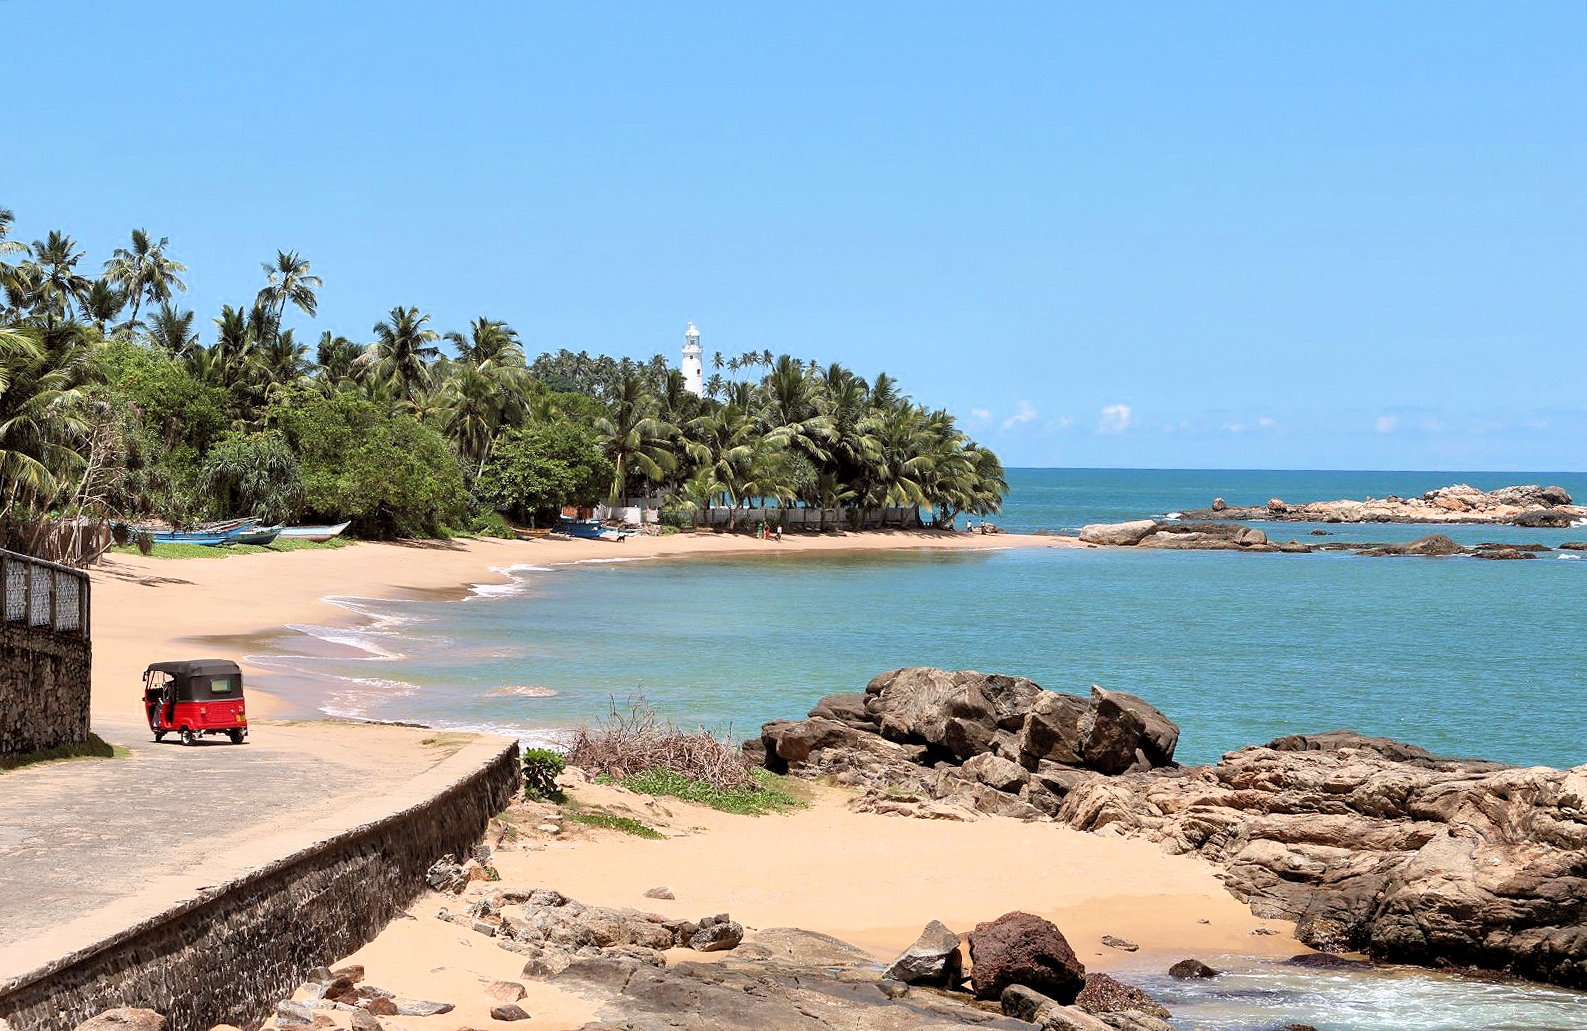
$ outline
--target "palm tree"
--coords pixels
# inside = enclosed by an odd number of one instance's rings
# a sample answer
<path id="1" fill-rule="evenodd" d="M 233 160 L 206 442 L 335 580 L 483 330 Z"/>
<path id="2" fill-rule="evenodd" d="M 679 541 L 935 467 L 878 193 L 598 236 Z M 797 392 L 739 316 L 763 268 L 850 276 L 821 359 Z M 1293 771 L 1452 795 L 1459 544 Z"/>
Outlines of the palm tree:
<path id="1" fill-rule="evenodd" d="M 317 291 L 323 287 L 323 279 L 310 273 L 311 263 L 296 252 L 279 251 L 274 267 L 268 262 L 260 264 L 267 277 L 267 285 L 259 291 L 255 304 L 268 309 L 274 307 L 274 325 L 279 327 L 284 317 L 284 311 L 289 301 L 312 319 L 317 313 Z"/>
<path id="2" fill-rule="evenodd" d="M 165 249 L 169 242 L 164 236 L 155 243 L 144 229 L 134 229 L 131 234 L 131 248 L 117 248 L 104 266 L 106 278 L 120 287 L 127 301 L 132 304 L 131 322 L 136 323 L 142 302 L 146 299 L 152 303 L 165 303 L 172 298 L 172 288 L 185 291 L 185 284 L 178 274 L 188 271 L 184 265 L 166 257 Z"/>
<path id="3" fill-rule="evenodd" d="M 359 363 L 367 369 L 375 382 L 386 385 L 399 397 L 413 401 L 418 391 L 430 382 L 430 363 L 441 353 L 433 343 L 439 336 L 432 330 L 425 327 L 431 316 L 419 312 L 418 308 L 397 306 L 391 310 L 386 321 L 379 322 L 373 328 L 376 339 L 359 359 Z"/>
<path id="4" fill-rule="evenodd" d="M 34 241 L 32 248 L 34 258 L 30 263 L 36 271 L 35 276 L 36 305 L 48 319 L 71 318 L 73 314 L 73 303 L 89 289 L 90 279 L 76 271 L 76 266 L 83 256 L 75 241 L 61 231 L 51 231 L 44 241 Z"/>
<path id="5" fill-rule="evenodd" d="M 83 458 L 72 446 L 88 432 L 82 413 L 83 388 L 101 379 L 97 345 L 83 326 L 69 323 L 9 331 L 0 335 L 0 522 L 31 521 L 42 515 L 58 495 L 67 479 L 82 466 Z"/>
<path id="6" fill-rule="evenodd" d="M 712 368 L 719 371 L 724 367 L 724 354 L 719 350 L 712 355 Z"/>
<path id="7" fill-rule="evenodd" d="M 762 385 L 765 401 L 761 414 L 761 422 L 768 434 L 787 446 L 817 462 L 826 461 L 828 454 L 823 445 L 833 436 L 832 418 L 820 411 L 816 399 L 816 385 L 805 373 L 803 364 L 785 355 L 778 359 Z"/>
<path id="8" fill-rule="evenodd" d="M 363 350 L 356 343 L 329 331 L 323 331 L 317 345 L 315 363 L 320 381 L 332 393 L 337 392 L 355 379 L 358 371 L 357 361 Z"/>
<path id="9" fill-rule="evenodd" d="M 175 357 L 184 357 L 198 346 L 198 334 L 192 329 L 195 316 L 192 311 L 179 311 L 163 301 L 154 314 L 148 328 L 148 334 L 151 342 Z"/>
<path id="10" fill-rule="evenodd" d="M 8 239 L 12 227 L 14 223 L 14 213 L 8 208 L 0 207 L 0 254 L 7 253 L 28 253 L 28 246 L 21 242 Z"/>
<path id="11" fill-rule="evenodd" d="M 679 433 L 678 427 L 659 418 L 656 400 L 646 389 L 640 377 L 631 373 L 620 380 L 608 415 L 595 419 L 594 428 L 601 437 L 606 457 L 614 464 L 614 476 L 609 496 L 610 503 L 614 504 L 625 492 L 628 479 L 635 472 L 652 481 L 659 481 L 676 466 L 676 459 L 669 445 Z"/>
<path id="12" fill-rule="evenodd" d="M 446 339 L 457 348 L 460 360 L 476 366 L 490 362 L 500 366 L 525 366 L 525 360 L 516 332 L 506 323 L 481 316 L 471 322 L 469 336 L 454 331 L 446 334 Z"/>
<path id="13" fill-rule="evenodd" d="M 95 326 L 102 337 L 108 334 L 108 325 L 114 321 L 126 305 L 126 296 L 124 292 L 102 277 L 92 281 L 79 300 L 84 317 Z"/>

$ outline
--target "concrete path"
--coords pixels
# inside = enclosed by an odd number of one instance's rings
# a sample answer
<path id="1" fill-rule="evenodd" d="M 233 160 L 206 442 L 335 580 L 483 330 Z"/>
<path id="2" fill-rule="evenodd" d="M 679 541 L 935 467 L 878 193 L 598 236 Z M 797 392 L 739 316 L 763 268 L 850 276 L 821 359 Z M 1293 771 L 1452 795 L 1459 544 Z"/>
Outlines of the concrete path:
<path id="1" fill-rule="evenodd" d="M 104 739 L 131 749 L 128 758 L 70 761 L 0 773 L 0 951 L 13 951 L 41 933 L 99 911 L 113 924 L 115 905 L 165 880 L 203 883 L 206 868 L 233 867 L 238 857 L 263 850 L 266 840 L 399 790 L 469 742 L 469 736 L 406 728 L 329 723 L 255 723 L 247 743 L 238 747 L 221 737 L 187 748 L 170 739 L 155 745 L 146 725 L 97 722 L 95 729 Z"/>

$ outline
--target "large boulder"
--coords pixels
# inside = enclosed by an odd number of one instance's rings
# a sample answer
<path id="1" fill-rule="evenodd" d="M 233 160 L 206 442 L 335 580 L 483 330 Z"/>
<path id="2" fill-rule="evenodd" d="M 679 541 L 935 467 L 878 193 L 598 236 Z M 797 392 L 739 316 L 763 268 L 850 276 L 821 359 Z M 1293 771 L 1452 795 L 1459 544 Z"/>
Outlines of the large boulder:
<path id="1" fill-rule="evenodd" d="M 1157 529 L 1160 524 L 1153 520 L 1136 520 L 1110 524 L 1093 524 L 1082 527 L 1080 534 L 1080 540 L 1086 543 L 1107 546 L 1135 546 Z"/>
<path id="2" fill-rule="evenodd" d="M 1079 729 L 1083 736 L 1082 755 L 1086 766 L 1106 774 L 1120 774 L 1137 764 L 1137 750 L 1145 731 L 1143 719 L 1101 689 L 1094 689 L 1091 709 L 1081 721 Z"/>
<path id="3" fill-rule="evenodd" d="M 862 733 L 844 723 L 829 719 L 815 718 L 804 721 L 773 721 L 763 726 L 762 739 L 768 762 L 775 756 L 783 765 L 805 761 L 813 750 L 852 743 Z"/>
<path id="4" fill-rule="evenodd" d="M 1179 736 L 1179 727 L 1157 708 L 1135 695 L 1118 691 L 1107 691 L 1093 684 L 1092 691 L 1092 704 L 1099 709 L 1104 699 L 1136 718 L 1142 728 L 1137 741 L 1153 767 L 1171 764 Z"/>
<path id="5" fill-rule="evenodd" d="M 1080 732 L 1080 723 L 1090 709 L 1085 698 L 1043 690 L 1033 700 L 1019 740 L 1019 751 L 1035 760 L 1043 759 L 1068 765 L 1081 765 L 1083 738 Z"/>
<path id="6" fill-rule="evenodd" d="M 956 985 L 961 975 L 959 937 L 939 921 L 933 920 L 926 926 L 917 940 L 886 969 L 882 976 L 908 984 L 925 984 L 943 987 Z"/>
<path id="7" fill-rule="evenodd" d="M 1062 1005 L 1071 1005 L 1085 985 L 1085 969 L 1058 928 L 1050 922 L 1032 914 L 1016 911 L 977 926 L 969 935 L 972 986 L 977 999 L 999 999 L 1004 989 L 1012 985 L 1023 985 L 1051 998 Z"/>
<path id="8" fill-rule="evenodd" d="M 822 718 L 844 723 L 852 727 L 863 729 L 874 730 L 875 725 L 866 709 L 867 694 L 862 693 L 831 694 L 822 698 L 809 712 L 809 718 Z"/>

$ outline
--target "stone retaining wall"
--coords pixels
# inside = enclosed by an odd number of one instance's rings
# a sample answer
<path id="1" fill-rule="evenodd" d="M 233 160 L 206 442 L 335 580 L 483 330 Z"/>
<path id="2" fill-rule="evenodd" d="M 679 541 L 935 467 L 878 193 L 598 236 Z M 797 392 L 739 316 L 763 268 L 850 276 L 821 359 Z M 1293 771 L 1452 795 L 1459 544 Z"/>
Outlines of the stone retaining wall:
<path id="1" fill-rule="evenodd" d="M 90 581 L 84 572 L 0 549 L 0 757 L 12 757 L 87 742 L 89 735 L 91 652 L 88 628 Z"/>
<path id="2" fill-rule="evenodd" d="M 263 867 L 0 987 L 0 1016 L 16 1031 L 67 1031 L 88 1017 L 113 1006 L 142 1006 L 167 1014 L 173 1031 L 204 1031 L 218 1023 L 257 1027 L 275 1000 L 286 997 L 312 970 L 357 950 L 372 939 L 425 889 L 423 873 L 444 853 L 465 854 L 483 835 L 491 817 L 505 808 L 520 785 L 518 746 L 514 743 L 425 802 L 379 820 L 351 829 Z"/>

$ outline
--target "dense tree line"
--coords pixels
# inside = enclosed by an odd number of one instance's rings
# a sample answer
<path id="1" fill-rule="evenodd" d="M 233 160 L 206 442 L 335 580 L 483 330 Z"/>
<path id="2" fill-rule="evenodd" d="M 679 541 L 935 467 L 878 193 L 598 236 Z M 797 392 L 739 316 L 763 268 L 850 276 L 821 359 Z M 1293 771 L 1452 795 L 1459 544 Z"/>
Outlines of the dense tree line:
<path id="1" fill-rule="evenodd" d="M 178 304 L 187 269 L 170 255 L 168 240 L 137 229 L 96 271 L 76 242 L 60 230 L 28 243 L 12 238 L 13 213 L 0 207 L 0 529 L 14 547 L 20 531 L 53 518 L 162 519 L 180 527 L 242 514 L 273 521 L 353 521 L 356 534 L 378 537 L 435 535 L 462 528 L 501 528 L 500 512 L 518 521 L 550 518 L 561 506 L 660 494 L 682 516 L 725 504 L 738 514 L 751 505 L 800 503 L 829 510 L 911 509 L 947 526 L 959 514 L 996 512 L 1007 489 L 998 459 L 957 429 L 950 414 L 916 405 L 885 374 L 867 381 L 837 363 L 825 366 L 764 352 L 712 357 L 705 398 L 693 396 L 661 355 L 644 362 L 563 351 L 528 361 L 514 329 L 482 315 L 461 332 L 442 332 L 416 307 L 394 306 L 362 342 L 324 331 L 311 346 L 282 324 L 290 309 L 312 319 L 323 284 L 303 255 L 284 251 L 262 266 L 261 287 L 251 301 L 221 307 L 205 343 L 196 315 Z"/>

